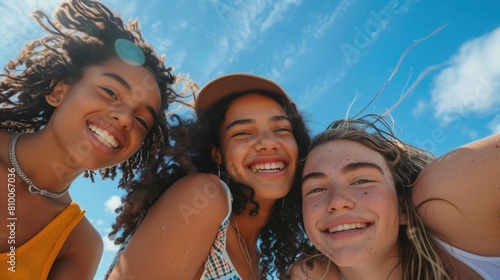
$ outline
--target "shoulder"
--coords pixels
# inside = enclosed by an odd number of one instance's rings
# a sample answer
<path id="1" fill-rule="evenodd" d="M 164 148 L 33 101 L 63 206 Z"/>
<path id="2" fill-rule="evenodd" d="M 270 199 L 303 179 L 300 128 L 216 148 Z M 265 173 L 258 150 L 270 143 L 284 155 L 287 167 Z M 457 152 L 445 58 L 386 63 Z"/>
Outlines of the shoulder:
<path id="1" fill-rule="evenodd" d="M 180 179 L 164 192 L 152 208 L 148 216 L 157 213 L 162 216 L 166 212 L 179 214 L 184 217 L 195 218 L 193 214 L 207 218 L 211 217 L 221 221 L 229 209 L 228 200 L 228 195 L 219 178 L 210 174 L 199 173 L 199 174 L 188 175 Z M 197 214 L 203 213 L 202 216 Z"/>
<path id="2" fill-rule="evenodd" d="M 219 178 L 213 175 L 204 173 L 200 173 L 196 174 L 188 175 L 180 179 L 176 182 L 161 195 L 160 201 L 169 197 L 189 198 L 194 199 L 192 198 L 207 199 L 212 199 L 219 200 L 226 199 L 227 194 Z"/>
<path id="3" fill-rule="evenodd" d="M 211 174 L 203 173 L 198 173 L 185 176 L 172 185 L 173 188 L 177 187 L 178 188 L 186 188 L 197 189 L 203 191 L 210 191 L 223 190 L 222 184 L 220 180 L 217 176 Z"/>
<path id="4" fill-rule="evenodd" d="M 68 251 L 71 253 L 76 253 L 80 254 L 84 252 L 84 256 L 85 255 L 90 258 L 98 257 L 99 258 L 102 253 L 103 249 L 103 242 L 102 238 L 98 232 L 86 217 L 83 217 L 82 219 L 76 226 L 68 238 L 71 243 Z"/>
<path id="5" fill-rule="evenodd" d="M 97 231 L 85 217 L 83 217 L 73 230 L 66 241 L 66 248 L 55 262 L 50 272 L 50 278 L 61 279 L 69 279 L 68 277 L 76 279 L 91 279 L 94 275 L 100 262 L 103 250 L 103 242 L 101 237 Z"/>
<path id="6" fill-rule="evenodd" d="M 129 242 L 113 271 L 114 275 L 134 275 L 139 272 L 145 279 L 160 275 L 167 275 L 172 279 L 192 279 L 196 273 L 205 263 L 218 231 L 229 210 L 228 197 L 222 184 L 216 176 L 205 174 L 195 174 L 186 176 L 178 180 L 163 193 L 151 208 L 143 221 Z"/>
<path id="7" fill-rule="evenodd" d="M 418 213 L 425 225 L 427 230 L 440 239 L 445 240 L 451 245 L 472 253 L 482 255 L 491 255 L 493 251 L 500 250 L 498 235 L 493 233 L 500 231 L 500 192 L 498 188 L 500 177 L 500 134 L 496 134 L 458 148 L 442 156 L 426 167 L 420 174 L 413 188 L 412 193 L 414 203 L 417 207 Z"/>

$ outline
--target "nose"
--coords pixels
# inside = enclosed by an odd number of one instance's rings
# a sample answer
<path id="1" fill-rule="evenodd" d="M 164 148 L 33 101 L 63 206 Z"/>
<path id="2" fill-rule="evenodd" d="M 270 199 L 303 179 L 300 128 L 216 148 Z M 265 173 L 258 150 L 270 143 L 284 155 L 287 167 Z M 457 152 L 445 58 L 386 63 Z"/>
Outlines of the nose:
<path id="1" fill-rule="evenodd" d="M 279 146 L 279 144 L 272 131 L 264 130 L 259 132 L 257 136 L 257 141 L 255 145 L 255 149 L 258 151 L 274 151 L 278 150 Z"/>
<path id="2" fill-rule="evenodd" d="M 334 187 L 329 190 L 329 194 L 327 198 L 329 200 L 327 203 L 328 212 L 332 213 L 335 212 L 347 210 L 350 210 L 354 208 L 355 204 L 351 196 L 349 195 L 348 190 L 344 189 L 340 187 Z"/>
<path id="3" fill-rule="evenodd" d="M 131 109 L 128 106 L 124 105 L 120 105 L 122 106 L 117 106 L 110 111 L 109 114 L 110 117 L 113 121 L 120 128 L 122 128 L 127 131 L 132 127 L 133 118 L 133 114 Z"/>

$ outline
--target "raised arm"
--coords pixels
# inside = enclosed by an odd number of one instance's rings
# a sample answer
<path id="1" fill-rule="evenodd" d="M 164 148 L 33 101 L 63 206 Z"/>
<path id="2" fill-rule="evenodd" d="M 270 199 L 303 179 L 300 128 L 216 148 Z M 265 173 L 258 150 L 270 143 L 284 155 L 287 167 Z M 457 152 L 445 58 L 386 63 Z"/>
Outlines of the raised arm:
<path id="1" fill-rule="evenodd" d="M 204 265 L 221 223 L 227 213 L 228 207 L 227 196 L 217 177 L 206 174 L 198 174 L 184 177 L 167 189 L 153 206 L 131 240 L 108 279 L 193 279 L 200 267 Z"/>
<path id="2" fill-rule="evenodd" d="M 429 231 L 437 237 L 453 246 L 469 252 L 485 256 L 500 255 L 500 134 L 496 134 L 456 149 L 441 157 L 422 171 L 413 191 L 415 205 L 420 206 L 418 212 Z"/>

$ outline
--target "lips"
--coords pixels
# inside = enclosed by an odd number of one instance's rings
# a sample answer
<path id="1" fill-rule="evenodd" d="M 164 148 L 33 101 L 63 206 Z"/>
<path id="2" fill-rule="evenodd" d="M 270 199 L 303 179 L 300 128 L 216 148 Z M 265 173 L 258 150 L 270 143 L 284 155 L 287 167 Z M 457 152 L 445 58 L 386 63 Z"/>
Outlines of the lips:
<path id="1" fill-rule="evenodd" d="M 105 130 L 93 124 L 89 124 L 89 130 L 91 130 L 94 134 L 97 140 L 107 147 L 113 149 L 117 149 L 119 146 L 119 141 L 112 135 Z"/>
<path id="2" fill-rule="evenodd" d="M 252 172 L 257 173 L 266 172 L 264 173 L 269 173 L 278 172 L 284 169 L 286 164 L 282 161 L 276 161 L 274 162 L 258 163 L 250 165 L 249 168 Z"/>

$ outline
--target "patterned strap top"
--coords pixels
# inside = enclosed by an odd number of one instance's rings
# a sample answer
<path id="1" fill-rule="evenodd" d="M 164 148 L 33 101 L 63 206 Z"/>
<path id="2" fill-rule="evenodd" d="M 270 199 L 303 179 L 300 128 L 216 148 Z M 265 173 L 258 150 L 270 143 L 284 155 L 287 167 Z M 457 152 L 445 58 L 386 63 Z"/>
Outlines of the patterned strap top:
<path id="1" fill-rule="evenodd" d="M 227 231 L 229 226 L 232 209 L 231 205 L 232 197 L 228 186 L 221 180 L 221 184 L 227 194 L 228 210 L 227 214 L 219 228 L 219 229 L 205 264 L 204 271 L 201 280 L 213 280 L 217 279 L 232 280 L 241 280 L 241 277 L 237 273 L 226 251 L 226 241 Z"/>

